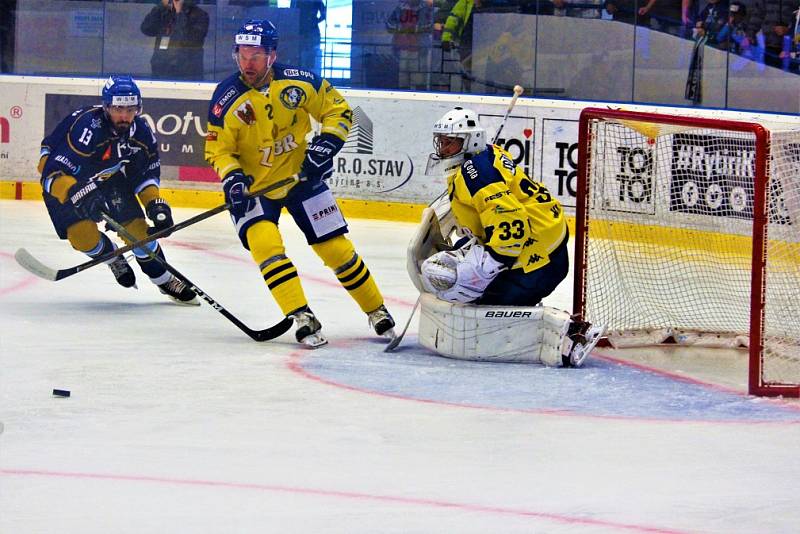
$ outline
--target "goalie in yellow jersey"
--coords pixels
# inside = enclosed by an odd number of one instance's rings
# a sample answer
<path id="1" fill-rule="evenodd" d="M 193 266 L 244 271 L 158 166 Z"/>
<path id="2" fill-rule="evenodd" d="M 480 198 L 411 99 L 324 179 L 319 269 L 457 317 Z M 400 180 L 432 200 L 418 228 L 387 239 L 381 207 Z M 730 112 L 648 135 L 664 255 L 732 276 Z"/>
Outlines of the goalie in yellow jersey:
<path id="1" fill-rule="evenodd" d="M 286 255 L 278 224 L 281 209 L 285 208 L 303 232 L 309 245 L 335 274 L 342 285 L 367 315 L 369 324 L 379 336 L 394 338 L 394 321 L 384 305 L 383 298 L 372 276 L 350 240 L 346 238 L 347 225 L 325 180 L 332 175 L 334 157 L 343 145 L 352 124 L 352 111 L 340 93 L 317 74 L 298 67 L 276 63 L 278 34 L 273 24 L 266 20 L 249 20 L 236 32 L 232 55 L 240 71 L 218 84 L 210 103 L 205 156 L 220 177 L 233 222 L 243 245 L 249 250 L 273 296 L 285 315 L 293 317 L 297 325 L 296 339 L 307 346 L 316 347 L 326 343 L 319 321 L 309 307 L 296 268 Z M 249 190 L 263 188 L 296 174 L 301 175 L 301 181 L 261 196 L 249 197 Z M 306 137 L 312 129 L 311 117 L 321 125 L 321 131 L 307 144 Z"/>
<path id="2" fill-rule="evenodd" d="M 427 174 L 443 173 L 447 178 L 447 191 L 454 220 L 450 226 L 463 237 L 449 247 L 435 246 L 414 247 L 414 243 L 431 242 L 427 237 L 412 242 L 411 276 L 423 291 L 419 340 L 422 344 L 444 355 L 461 358 L 500 361 L 534 361 L 551 365 L 580 366 L 604 331 L 564 311 L 538 305 L 569 275 L 568 230 L 561 204 L 542 183 L 532 180 L 515 164 L 511 155 L 500 147 L 487 142 L 485 131 L 474 111 L 458 107 L 443 116 L 433 127 L 435 153 L 430 156 Z M 433 228 L 447 227 L 445 219 L 432 221 L 430 211 L 425 215 Z M 424 228 L 417 235 L 426 236 L 434 233 Z M 450 232 L 438 232 L 444 243 Z"/>

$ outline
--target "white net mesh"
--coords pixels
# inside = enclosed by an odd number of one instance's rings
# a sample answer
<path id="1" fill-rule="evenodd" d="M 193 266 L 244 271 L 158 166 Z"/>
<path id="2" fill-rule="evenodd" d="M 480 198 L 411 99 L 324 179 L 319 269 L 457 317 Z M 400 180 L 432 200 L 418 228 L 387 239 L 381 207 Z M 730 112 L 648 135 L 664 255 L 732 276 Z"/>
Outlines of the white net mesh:
<path id="1" fill-rule="evenodd" d="M 628 339 L 659 341 L 670 335 L 680 342 L 707 342 L 716 338 L 724 345 L 748 344 L 751 315 L 754 195 L 756 183 L 756 135 L 714 128 L 695 128 L 632 120 L 591 120 L 588 157 L 588 198 L 586 231 L 585 310 L 588 320 L 606 322 L 612 331 L 626 334 Z M 763 384 L 800 384 L 800 130 L 770 132 L 771 142 L 757 149 L 767 152 L 767 212 L 769 221 L 766 248 L 763 339 L 764 349 L 758 371 Z M 697 339 L 696 333 L 712 333 Z"/>

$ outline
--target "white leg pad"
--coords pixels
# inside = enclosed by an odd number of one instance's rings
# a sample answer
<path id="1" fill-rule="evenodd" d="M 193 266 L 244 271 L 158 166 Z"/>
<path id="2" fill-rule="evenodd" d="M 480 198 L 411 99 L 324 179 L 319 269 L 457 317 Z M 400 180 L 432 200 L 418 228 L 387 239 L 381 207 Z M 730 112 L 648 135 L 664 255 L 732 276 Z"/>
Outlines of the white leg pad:
<path id="1" fill-rule="evenodd" d="M 518 306 L 480 306 L 445 302 L 425 292 L 421 297 L 419 340 L 421 345 L 445 357 L 477 361 L 533 363 L 540 363 L 550 366 L 562 365 L 561 341 L 570 323 L 570 314 L 565 311 L 543 306 L 522 307 Z"/>

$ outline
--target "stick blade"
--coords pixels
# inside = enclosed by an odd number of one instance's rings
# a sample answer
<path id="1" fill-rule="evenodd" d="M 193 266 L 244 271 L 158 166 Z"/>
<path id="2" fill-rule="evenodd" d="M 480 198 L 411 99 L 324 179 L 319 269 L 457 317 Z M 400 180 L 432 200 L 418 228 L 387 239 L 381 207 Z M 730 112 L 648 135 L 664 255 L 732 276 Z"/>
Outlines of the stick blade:
<path id="1" fill-rule="evenodd" d="M 287 317 L 275 325 L 263 330 L 253 331 L 249 334 L 253 339 L 260 342 L 274 339 L 286 333 L 291 327 L 293 323 L 293 318 Z"/>
<path id="2" fill-rule="evenodd" d="M 24 248 L 19 248 L 16 252 L 14 257 L 18 264 L 29 272 L 41 278 L 52 281 L 58 280 L 58 272 L 42 263 L 31 254 Z"/>

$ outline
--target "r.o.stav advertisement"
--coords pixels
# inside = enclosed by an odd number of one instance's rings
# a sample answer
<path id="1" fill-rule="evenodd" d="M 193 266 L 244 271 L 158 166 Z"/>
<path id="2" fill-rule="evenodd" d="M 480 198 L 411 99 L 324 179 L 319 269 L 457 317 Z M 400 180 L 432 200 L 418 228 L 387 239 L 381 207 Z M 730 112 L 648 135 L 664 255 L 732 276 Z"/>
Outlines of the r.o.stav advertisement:
<path id="1" fill-rule="evenodd" d="M 692 134 L 674 134 L 672 141 L 671 178 L 669 204 L 670 211 L 751 220 L 754 212 L 755 148 L 754 139 Z M 791 222 L 783 199 L 783 192 L 779 181 L 771 179 L 770 184 L 768 214 L 772 223 L 786 224 Z"/>

